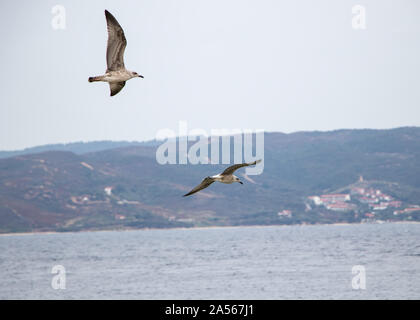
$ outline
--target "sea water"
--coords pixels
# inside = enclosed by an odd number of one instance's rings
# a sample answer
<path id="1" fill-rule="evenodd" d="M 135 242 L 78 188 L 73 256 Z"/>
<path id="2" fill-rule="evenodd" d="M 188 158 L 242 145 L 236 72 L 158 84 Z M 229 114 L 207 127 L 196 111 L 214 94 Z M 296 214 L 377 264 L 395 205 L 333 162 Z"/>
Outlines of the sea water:
<path id="1" fill-rule="evenodd" d="M 16 235 L 0 235 L 0 299 L 420 299 L 420 224 L 384 224 L 244 227 L 234 227 L 191 229 L 118 231 Z"/>

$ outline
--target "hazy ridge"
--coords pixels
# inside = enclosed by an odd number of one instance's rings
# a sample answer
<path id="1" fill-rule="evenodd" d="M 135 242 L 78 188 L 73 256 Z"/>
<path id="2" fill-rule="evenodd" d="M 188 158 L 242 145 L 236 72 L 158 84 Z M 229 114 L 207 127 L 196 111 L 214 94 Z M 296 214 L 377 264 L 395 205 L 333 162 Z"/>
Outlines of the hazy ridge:
<path id="1" fill-rule="evenodd" d="M 263 174 L 250 177 L 243 186 L 215 184 L 193 197 L 183 198 L 183 194 L 200 182 L 203 177 L 219 172 L 225 165 L 159 165 L 155 160 L 156 143 L 116 142 L 97 142 L 33 148 L 19 154 L 0 153 L 0 167 L 0 232 L 57 231 L 128 228 L 209 226 L 216 225 L 252 225 L 310 223 L 360 222 L 366 210 L 363 206 L 347 212 L 335 212 L 321 208 L 312 208 L 308 211 L 307 196 L 335 192 L 347 192 L 362 175 L 364 179 L 363 186 L 367 188 L 379 188 L 406 206 L 420 204 L 420 128 L 413 127 L 385 130 L 339 130 L 328 132 L 265 133 L 265 165 Z M 396 216 L 386 209 L 377 216 L 383 220 L 420 220 L 418 212 Z M 292 216 L 284 218 L 277 214 L 284 210 L 291 210 Z"/>

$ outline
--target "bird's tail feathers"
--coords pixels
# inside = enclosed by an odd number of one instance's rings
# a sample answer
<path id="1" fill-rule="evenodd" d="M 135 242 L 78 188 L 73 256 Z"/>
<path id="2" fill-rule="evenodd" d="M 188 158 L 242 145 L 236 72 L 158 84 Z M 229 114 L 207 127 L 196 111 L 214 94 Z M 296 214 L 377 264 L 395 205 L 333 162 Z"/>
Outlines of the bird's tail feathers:
<path id="1" fill-rule="evenodd" d="M 94 77 L 89 77 L 88 80 L 90 82 L 101 81 L 103 78 L 103 76 L 96 76 Z"/>

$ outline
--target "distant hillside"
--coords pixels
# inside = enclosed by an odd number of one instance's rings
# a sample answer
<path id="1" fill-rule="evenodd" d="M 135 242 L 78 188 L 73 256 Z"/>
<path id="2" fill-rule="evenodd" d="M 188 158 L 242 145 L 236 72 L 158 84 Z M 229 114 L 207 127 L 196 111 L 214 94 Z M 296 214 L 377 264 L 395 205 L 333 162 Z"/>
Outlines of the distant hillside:
<path id="1" fill-rule="evenodd" d="M 159 165 L 155 159 L 156 145 L 135 145 L 105 142 L 81 144 L 69 151 L 52 151 L 15 156 L 0 160 L 0 232 L 15 232 L 49 230 L 63 231 L 97 229 L 226 225 L 356 222 L 363 221 L 367 210 L 374 210 L 366 204 L 351 203 L 351 210 L 340 212 L 329 209 L 325 206 L 314 207 L 308 203 L 308 197 L 327 193 L 350 192 L 356 181 L 363 175 L 363 187 L 379 189 L 401 203 L 401 212 L 405 207 L 414 209 L 395 216 L 391 210 L 375 211 L 375 217 L 387 220 L 420 220 L 420 215 L 413 206 L 420 205 L 420 128 L 400 128 L 389 130 L 341 130 L 329 132 L 265 133 L 265 168 L 263 174 L 243 179 L 245 184 L 226 185 L 215 183 L 201 193 L 185 198 L 181 196 L 207 176 L 224 170 L 225 165 Z"/>
<path id="2" fill-rule="evenodd" d="M 64 144 L 53 144 L 23 149 L 24 150 L 8 151 L 0 151 L 0 159 L 12 157 L 22 155 L 39 153 L 49 151 L 65 151 L 72 152 L 76 154 L 82 154 L 92 152 L 100 151 L 117 148 L 131 146 L 155 146 L 159 143 L 153 140 L 154 141 L 140 142 L 116 141 L 106 141 L 84 142 L 79 142 Z"/>

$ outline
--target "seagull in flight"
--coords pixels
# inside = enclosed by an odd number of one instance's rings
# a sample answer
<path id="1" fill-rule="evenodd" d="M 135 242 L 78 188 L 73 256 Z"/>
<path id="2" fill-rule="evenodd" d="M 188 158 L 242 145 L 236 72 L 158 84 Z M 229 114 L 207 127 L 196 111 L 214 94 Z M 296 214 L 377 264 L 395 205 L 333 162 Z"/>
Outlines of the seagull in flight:
<path id="1" fill-rule="evenodd" d="M 108 82 L 110 86 L 110 96 L 113 96 L 120 92 L 125 85 L 127 80 L 137 77 L 144 78 L 144 77 L 136 72 L 127 70 L 124 65 L 124 53 L 127 43 L 123 30 L 113 15 L 106 10 L 105 11 L 105 15 L 107 23 L 108 38 L 106 58 L 107 62 L 107 69 L 105 74 L 100 76 L 89 77 L 88 81 L 91 82 L 99 81 Z"/>
<path id="2" fill-rule="evenodd" d="M 206 188 L 211 185 L 215 181 L 227 184 L 231 184 L 235 182 L 237 182 L 241 184 L 243 184 L 243 183 L 238 177 L 233 174 L 236 170 L 242 167 L 254 165 L 261 162 L 261 160 L 259 160 L 252 162 L 248 163 L 236 164 L 231 166 L 226 169 L 220 174 L 215 175 L 206 177 L 201 183 L 189 192 L 183 196 L 185 197 L 191 195 L 201 190 Z"/>

